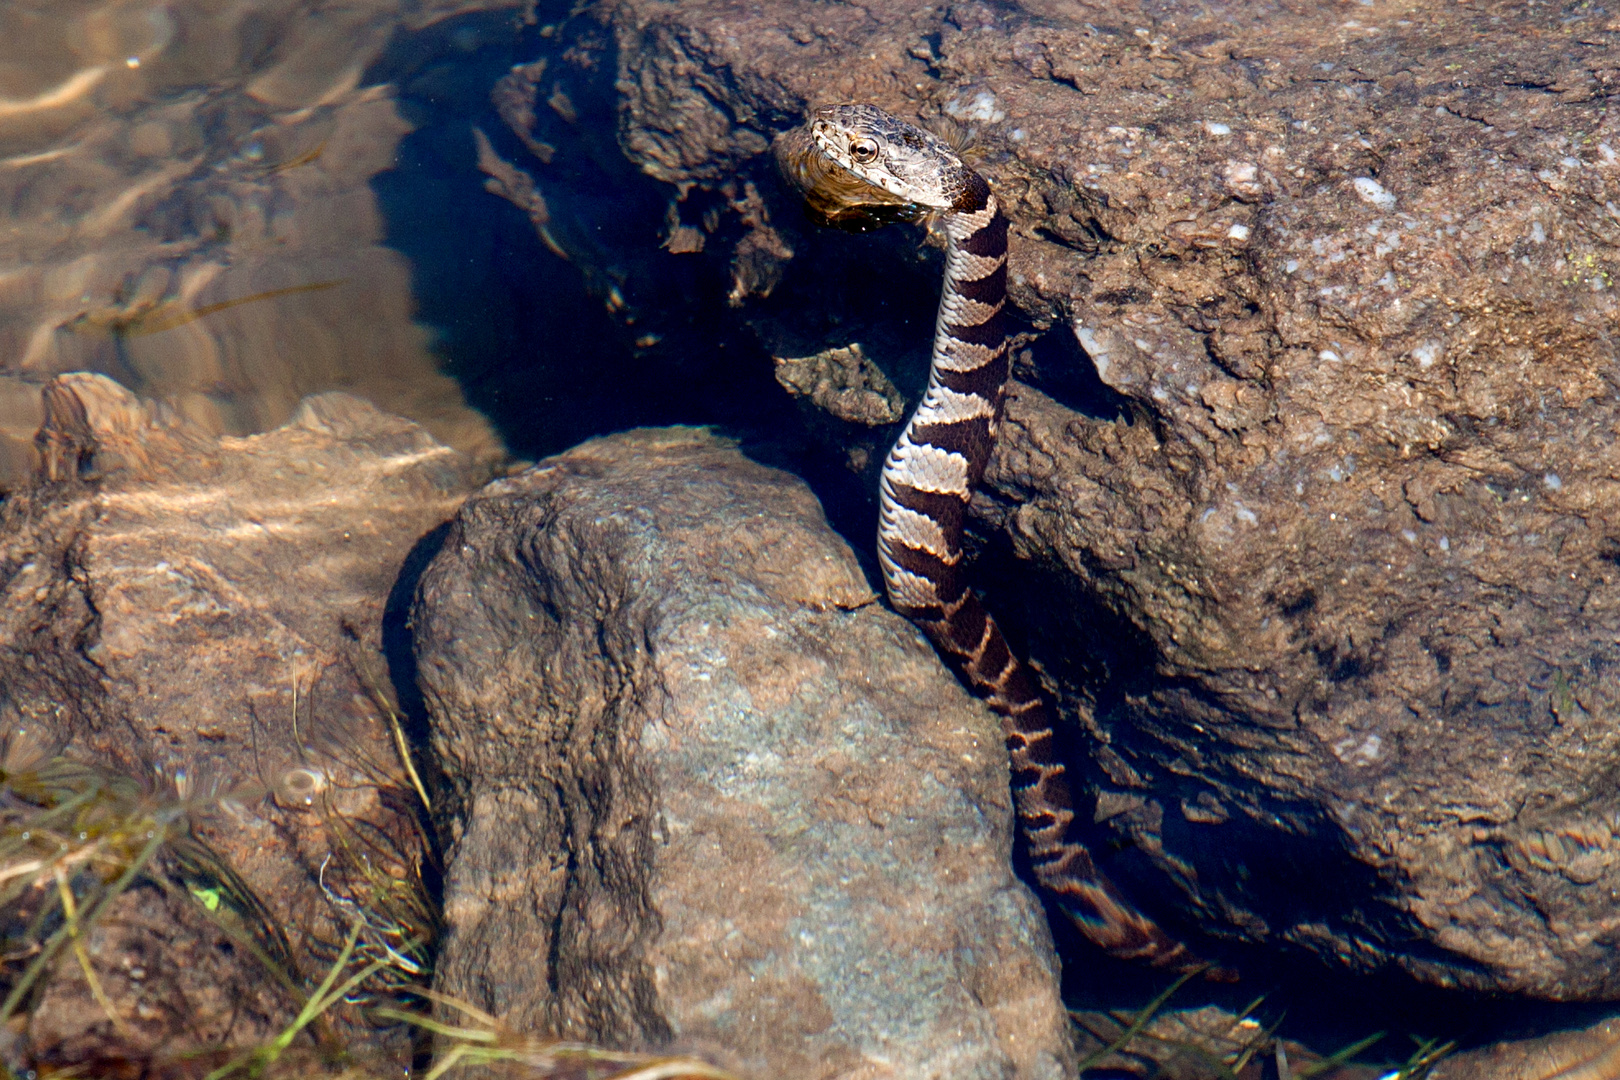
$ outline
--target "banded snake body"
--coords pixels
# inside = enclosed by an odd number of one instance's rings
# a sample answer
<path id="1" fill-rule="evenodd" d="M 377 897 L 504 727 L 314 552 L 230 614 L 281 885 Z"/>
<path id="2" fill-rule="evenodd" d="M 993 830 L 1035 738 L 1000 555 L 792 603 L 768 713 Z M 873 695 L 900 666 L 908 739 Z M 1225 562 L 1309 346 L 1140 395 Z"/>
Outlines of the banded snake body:
<path id="1" fill-rule="evenodd" d="M 1122 896 L 1075 835 L 1073 795 L 1054 745 L 1053 714 L 1032 671 L 1010 648 L 1004 635 L 965 580 L 962 541 L 969 500 L 985 471 L 1003 415 L 1010 362 L 1004 327 L 1008 223 L 987 183 L 945 140 L 868 104 L 821 107 L 806 126 L 790 134 L 779 156 L 786 176 L 803 194 L 813 214 L 825 222 L 860 229 L 896 220 L 936 219 L 948 243 L 927 391 L 885 461 L 881 474 L 878 555 L 893 607 L 920 627 L 975 693 L 1000 717 L 1010 758 L 1015 806 L 1035 875 L 1086 937 L 1114 955 L 1181 970 L 1199 966 L 1192 954 Z"/>

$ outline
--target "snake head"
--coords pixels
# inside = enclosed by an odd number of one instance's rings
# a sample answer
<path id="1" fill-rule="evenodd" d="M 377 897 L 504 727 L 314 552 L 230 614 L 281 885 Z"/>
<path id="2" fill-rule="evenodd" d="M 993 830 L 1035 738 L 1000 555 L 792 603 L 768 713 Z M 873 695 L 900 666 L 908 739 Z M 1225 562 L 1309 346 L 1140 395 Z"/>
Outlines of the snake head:
<path id="1" fill-rule="evenodd" d="M 870 104 L 847 104 L 818 108 L 808 125 L 813 146 L 832 163 L 859 180 L 924 213 L 962 209 L 967 192 L 983 187 L 983 182 L 963 162 L 954 149 L 937 135 L 904 121 Z"/>

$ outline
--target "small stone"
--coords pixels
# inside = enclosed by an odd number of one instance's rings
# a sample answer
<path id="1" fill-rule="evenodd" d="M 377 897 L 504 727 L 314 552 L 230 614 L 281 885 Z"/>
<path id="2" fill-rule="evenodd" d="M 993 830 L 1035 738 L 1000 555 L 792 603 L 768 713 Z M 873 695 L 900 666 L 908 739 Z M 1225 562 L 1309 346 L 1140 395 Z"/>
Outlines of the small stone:
<path id="1" fill-rule="evenodd" d="M 775 357 L 776 381 L 795 396 L 807 398 L 813 405 L 842 420 L 869 426 L 879 426 L 898 422 L 903 416 L 904 400 L 882 370 L 867 357 L 859 343 L 828 349 L 807 357 Z"/>

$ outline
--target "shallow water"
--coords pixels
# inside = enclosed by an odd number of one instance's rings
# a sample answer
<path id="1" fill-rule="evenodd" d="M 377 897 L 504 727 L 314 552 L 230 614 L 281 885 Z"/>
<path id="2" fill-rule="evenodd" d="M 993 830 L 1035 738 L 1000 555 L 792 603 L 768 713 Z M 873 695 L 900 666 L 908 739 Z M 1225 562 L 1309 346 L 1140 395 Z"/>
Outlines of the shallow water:
<path id="1" fill-rule="evenodd" d="M 440 438 L 480 455 L 498 452 L 488 421 L 467 407 L 455 382 L 440 372 L 431 329 L 416 319 L 410 261 L 385 241 L 390 228 L 372 181 L 393 166 L 409 127 L 394 90 L 367 76 L 394 39 L 474 4 L 358 3 L 314 19 L 295 3 L 48 2 L 0 7 L 0 209 L 6 232 L 0 263 L 0 471 L 15 481 L 37 414 L 37 385 L 60 371 L 106 372 L 146 396 L 162 398 L 214 431 L 242 433 L 274 427 L 310 391 L 344 387 L 426 423 Z"/>
<path id="2" fill-rule="evenodd" d="M 595 435 L 643 423 L 716 423 L 740 437 L 756 455 L 806 474 L 847 536 L 871 535 L 869 461 L 883 449 L 875 441 L 853 462 L 828 453 L 772 380 L 767 329 L 700 323 L 682 314 L 712 306 L 732 283 L 710 262 L 668 257 L 670 190 L 631 168 L 615 146 L 614 102 L 589 87 L 546 83 L 543 151 L 518 140 L 489 97 L 496 80 L 534 57 L 567 6 L 482 0 L 359 0 L 312 15 L 294 0 L 9 0 L 0 10 L 0 493 L 19 484 L 32 467 L 41 384 L 62 371 L 100 371 L 216 432 L 241 435 L 276 427 L 308 393 L 342 388 L 419 422 L 443 442 L 483 459 L 537 458 Z M 1478 1041 L 1594 1018 L 1601 1010 L 1557 1010 L 1453 999 L 1401 986 L 1336 980 L 1315 971 L 1278 973 L 1268 986 L 1290 1005 L 1291 1029 L 1324 1047 L 1403 1022 L 1424 1034 Z M 884 310 L 891 330 L 909 333 L 900 390 L 915 393 L 938 284 L 934 267 L 899 236 L 847 287 L 852 312 Z M 1086 1008 L 1141 1005 L 1164 981 L 1107 965 L 1071 976 L 1073 1001 Z M 517 162 L 552 194 L 537 212 L 491 191 L 502 162 Z M 800 284 L 791 271 L 765 307 L 786 324 Z M 1114 407 L 1090 384 L 1071 387 L 1073 400 L 1103 412 Z M 662 260 L 659 273 L 617 261 L 624 249 Z M 694 195 L 736 205 L 747 195 Z"/>

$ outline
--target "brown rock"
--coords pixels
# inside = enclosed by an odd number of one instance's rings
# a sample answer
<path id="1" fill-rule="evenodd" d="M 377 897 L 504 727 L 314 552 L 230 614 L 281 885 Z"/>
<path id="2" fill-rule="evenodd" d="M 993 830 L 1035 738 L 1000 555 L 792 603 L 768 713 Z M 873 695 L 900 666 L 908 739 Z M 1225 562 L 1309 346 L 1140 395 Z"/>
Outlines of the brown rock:
<path id="1" fill-rule="evenodd" d="M 1450 1080 L 1553 1080 L 1611 1075 L 1620 1067 L 1620 1019 L 1611 1018 L 1581 1031 L 1566 1031 L 1531 1039 L 1505 1041 L 1448 1058 L 1437 1072 Z"/>
<path id="2" fill-rule="evenodd" d="M 1104 704 L 1087 746 L 1100 790 L 1144 799 L 1139 812 L 1107 816 L 1094 839 L 1128 844 L 1110 868 L 1145 903 L 1235 941 L 1302 947 L 1355 970 L 1399 966 L 1435 983 L 1576 999 L 1620 993 L 1613 898 L 1620 885 L 1620 805 L 1606 775 L 1616 742 L 1620 577 L 1614 569 L 1620 490 L 1612 480 L 1613 385 L 1620 127 L 1601 96 L 1614 81 L 1613 32 L 1597 9 L 1427 2 L 1414 6 L 1230 5 L 1193 9 L 1046 0 L 1011 5 L 621 0 L 557 38 L 558 63 L 588 51 L 621 98 L 621 143 L 635 165 L 688 193 L 755 180 L 798 259 L 762 311 L 852 313 L 866 300 L 842 288 L 863 260 L 899 306 L 922 287 L 904 247 L 838 237 L 857 257 L 803 241 L 786 194 L 771 184 L 766 144 L 816 103 L 855 99 L 976 129 L 980 163 L 1012 215 L 1011 288 L 1039 340 L 1022 369 L 1046 391 L 1017 394 L 979 518 L 993 535 L 980 575 L 1065 694 Z M 603 62 L 602 26 L 614 36 L 616 61 Z"/>
<path id="3" fill-rule="evenodd" d="M 70 955 L 59 967 L 28 1016 L 27 1038 L 13 1062 L 22 1068 L 72 1065 L 113 1076 L 140 1069 L 136 1075 L 197 1076 L 230 1060 L 232 1050 L 266 1043 L 286 1027 L 294 1014 L 286 991 L 253 967 L 258 964 L 189 898 L 143 885 L 119 896 L 86 934 L 86 951 L 93 957 L 98 983 L 123 1025 L 117 1031 Z"/>
<path id="4" fill-rule="evenodd" d="M 1009 870 L 1011 823 L 1005 759 L 995 719 L 956 684 L 913 628 L 877 604 L 847 546 L 827 528 L 808 489 L 697 429 L 662 429 L 598 439 L 488 488 L 465 506 L 421 581 L 412 616 L 417 661 L 443 770 L 451 787 L 445 940 L 435 985 L 526 1029 L 625 1044 L 674 1043 L 715 1055 L 751 1077 L 861 1075 L 1058 1078 L 1072 1068 L 1068 1029 L 1041 909 Z"/>
<path id="5" fill-rule="evenodd" d="M 416 540 L 446 519 L 483 474 L 414 425 L 340 393 L 308 398 L 287 425 L 260 436 L 219 439 L 98 375 L 59 376 L 46 387 L 39 483 L 0 504 L 0 728 L 133 778 L 161 797 L 231 795 L 212 812 L 194 816 L 192 831 L 257 894 L 295 985 L 325 972 L 359 902 L 377 914 L 374 874 L 409 884 L 421 874 L 426 853 L 412 814 L 413 795 L 376 696 L 388 679 L 380 650 L 385 602 Z M 99 928 L 95 962 L 116 1012 L 130 1019 L 135 1041 L 115 1031 L 69 957 L 30 1023 L 28 1060 L 59 1065 L 161 1052 L 179 1057 L 220 1037 L 239 1047 L 277 1032 L 302 1003 L 276 991 L 273 978 L 244 950 L 213 946 L 218 930 L 174 908 L 174 897 L 147 886 L 124 896 Z"/>
<path id="6" fill-rule="evenodd" d="M 904 402 L 888 378 L 864 353 L 858 342 L 848 346 L 823 350 L 811 356 L 775 358 L 777 382 L 795 396 L 807 398 L 811 404 L 839 419 L 868 426 L 881 426 L 895 423 L 902 418 Z"/>

